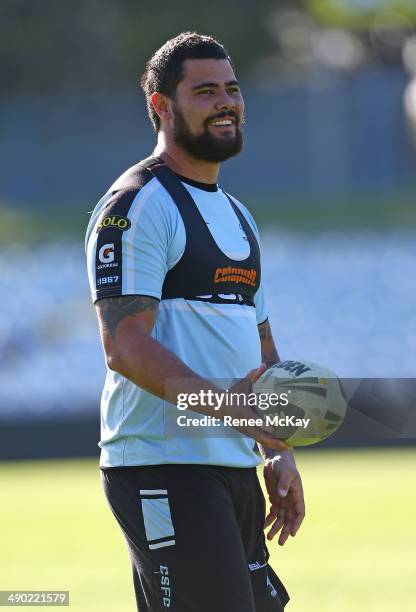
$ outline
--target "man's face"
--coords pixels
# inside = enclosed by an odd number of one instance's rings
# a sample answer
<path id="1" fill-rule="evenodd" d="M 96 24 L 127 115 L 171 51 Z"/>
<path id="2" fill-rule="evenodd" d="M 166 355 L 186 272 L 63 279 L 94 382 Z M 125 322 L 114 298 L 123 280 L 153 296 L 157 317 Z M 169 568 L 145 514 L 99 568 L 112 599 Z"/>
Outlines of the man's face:
<path id="1" fill-rule="evenodd" d="M 243 137 L 241 129 L 244 110 L 244 102 L 234 72 L 228 60 L 205 59 L 199 60 L 186 60 L 183 67 L 184 77 L 177 87 L 174 100 L 172 102 L 172 120 L 173 136 L 175 143 L 197 159 L 212 162 L 221 162 L 239 153 L 243 145 Z"/>

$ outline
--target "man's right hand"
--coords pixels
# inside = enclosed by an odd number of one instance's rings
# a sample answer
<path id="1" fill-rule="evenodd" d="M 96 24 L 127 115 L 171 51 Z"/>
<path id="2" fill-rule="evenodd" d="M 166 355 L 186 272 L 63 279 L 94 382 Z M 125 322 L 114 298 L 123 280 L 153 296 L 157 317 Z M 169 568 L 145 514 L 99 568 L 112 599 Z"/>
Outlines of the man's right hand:
<path id="1" fill-rule="evenodd" d="M 264 426 L 237 426 L 234 428 L 247 436 L 254 438 L 260 444 L 269 448 L 280 450 L 287 450 L 288 446 L 283 441 L 278 439 L 269 432 L 269 428 L 264 423 Z M 264 363 L 260 367 L 252 370 L 242 379 L 237 382 L 234 386 L 229 389 L 229 393 L 244 393 L 246 396 L 252 392 L 252 387 L 256 380 L 264 373 L 267 367 Z M 234 405 L 225 407 L 221 409 L 218 415 L 221 419 L 225 416 L 230 416 L 237 419 L 257 419 L 262 418 L 248 405 L 241 405 L 241 402 L 236 402 Z"/>

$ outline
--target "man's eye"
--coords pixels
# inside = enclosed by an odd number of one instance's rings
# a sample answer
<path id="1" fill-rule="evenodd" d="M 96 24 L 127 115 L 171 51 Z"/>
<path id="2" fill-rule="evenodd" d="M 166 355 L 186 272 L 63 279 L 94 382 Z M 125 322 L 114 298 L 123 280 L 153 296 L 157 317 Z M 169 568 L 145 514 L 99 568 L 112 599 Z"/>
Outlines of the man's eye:
<path id="1" fill-rule="evenodd" d="M 211 89 L 205 89 L 198 92 L 200 94 L 208 94 L 213 93 L 213 90 Z"/>
<path id="2" fill-rule="evenodd" d="M 231 93 L 235 93 L 238 94 L 240 92 L 239 88 L 235 87 L 231 88 L 230 88 L 227 90 Z"/>

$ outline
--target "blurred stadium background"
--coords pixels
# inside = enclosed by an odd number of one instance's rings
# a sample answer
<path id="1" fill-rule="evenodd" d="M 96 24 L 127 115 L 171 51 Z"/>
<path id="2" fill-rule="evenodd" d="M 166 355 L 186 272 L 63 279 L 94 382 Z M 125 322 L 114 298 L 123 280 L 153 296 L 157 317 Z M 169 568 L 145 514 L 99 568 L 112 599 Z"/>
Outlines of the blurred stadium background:
<path id="1" fill-rule="evenodd" d="M 241 156 L 224 164 L 220 183 L 248 205 L 262 229 L 266 286 L 271 322 L 283 358 L 303 357 L 328 364 L 343 377 L 416 377 L 416 247 L 416 4 L 411 0 L 324 0 L 196 2 L 191 0 L 161 1 L 154 5 L 136 0 L 77 0 L 67 3 L 3 0 L 0 9 L 0 54 L 4 64 L 0 90 L 0 265 L 3 289 L 0 311 L 0 460 L 0 482 L 8 500 L 0 512 L 8 543 L 1 561 L 1 588 L 64 588 L 73 583 L 76 609 L 131 610 L 127 563 L 111 556 L 117 542 L 124 560 L 125 551 L 99 491 L 94 462 L 24 462 L 29 458 L 97 455 L 99 396 L 104 376 L 104 363 L 88 289 L 83 249 L 88 213 L 116 176 L 152 151 L 154 139 L 136 83 L 148 56 L 169 37 L 187 29 L 210 33 L 224 43 L 234 59 L 247 103 L 246 150 Z M 407 578 L 411 566 L 410 543 L 416 541 L 409 510 L 415 507 L 414 448 L 385 450 L 310 451 L 300 455 L 311 512 L 304 541 L 278 552 L 283 575 L 294 588 L 292 610 L 320 611 L 414 609 L 415 592 Z M 83 529 L 78 499 L 88 514 L 88 527 Z M 392 574 L 401 569 L 400 589 L 392 587 Z M 325 581 L 313 567 L 318 556 L 324 567 Z M 71 539 L 70 550 L 59 542 L 60 533 Z M 52 548 L 45 545 L 53 533 L 56 540 Z M 79 580 L 74 578 L 74 566 L 80 566 Z M 121 589 L 124 599 L 116 603 Z"/>

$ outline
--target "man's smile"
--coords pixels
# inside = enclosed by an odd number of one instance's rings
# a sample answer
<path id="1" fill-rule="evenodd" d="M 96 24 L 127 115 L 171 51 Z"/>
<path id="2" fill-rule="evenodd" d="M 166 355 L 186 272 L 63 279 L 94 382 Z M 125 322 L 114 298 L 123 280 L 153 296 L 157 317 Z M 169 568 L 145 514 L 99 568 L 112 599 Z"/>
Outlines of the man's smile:
<path id="1" fill-rule="evenodd" d="M 233 121 L 231 120 L 218 120 L 216 121 L 212 121 L 210 125 L 224 127 L 229 127 L 233 125 Z"/>
<path id="2" fill-rule="evenodd" d="M 221 130 L 228 129 L 235 127 L 236 123 L 236 119 L 234 117 L 230 116 L 221 117 L 218 117 L 209 121 L 208 124 L 209 125 Z"/>

